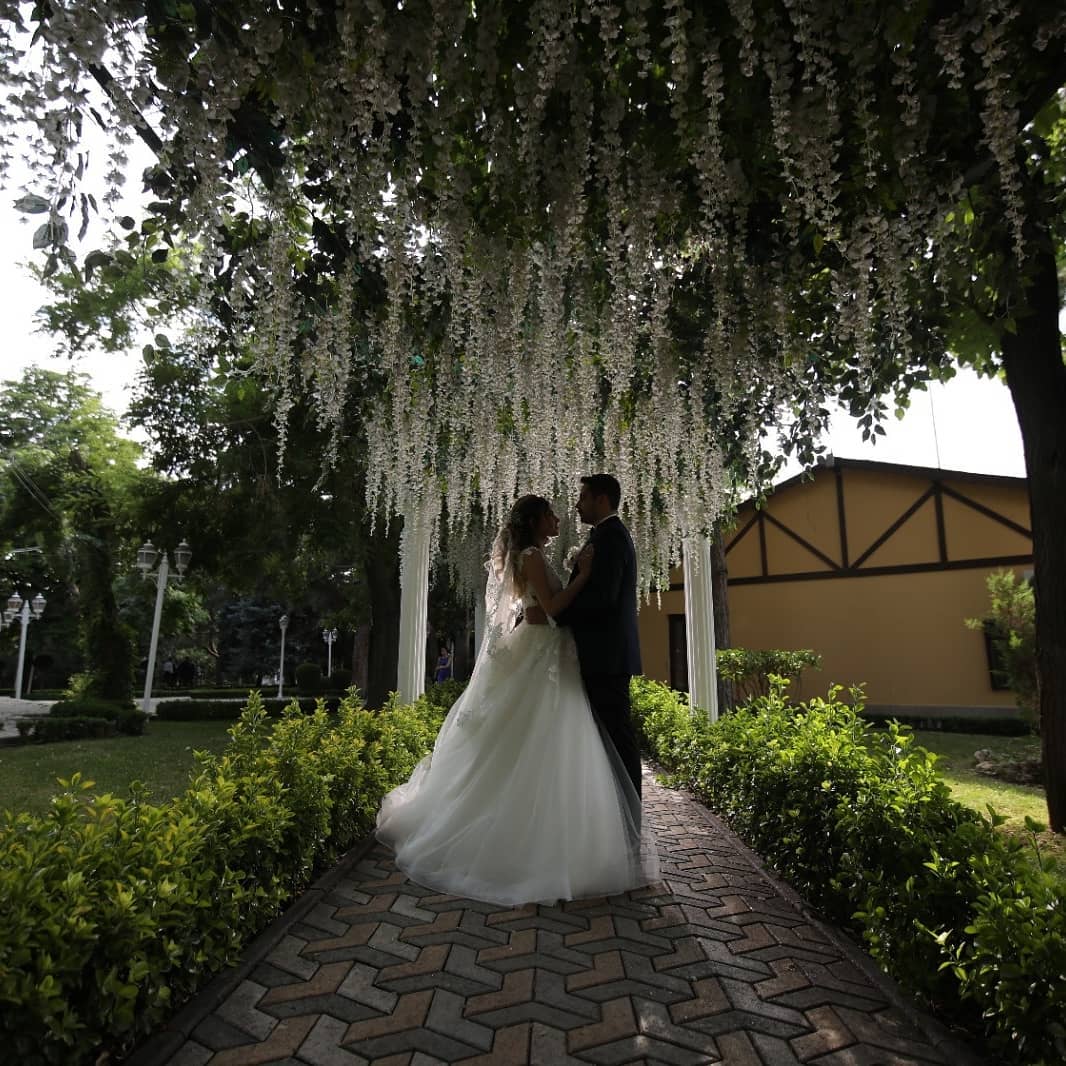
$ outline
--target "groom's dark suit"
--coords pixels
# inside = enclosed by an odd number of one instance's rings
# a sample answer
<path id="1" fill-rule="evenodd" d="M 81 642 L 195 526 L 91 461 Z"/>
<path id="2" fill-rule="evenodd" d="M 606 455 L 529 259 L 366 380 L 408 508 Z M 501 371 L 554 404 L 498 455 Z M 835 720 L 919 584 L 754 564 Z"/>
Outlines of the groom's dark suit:
<path id="1" fill-rule="evenodd" d="M 576 642 L 582 676 L 593 711 L 613 742 L 639 796 L 641 792 L 641 767 L 638 741 L 631 717 L 629 687 L 631 676 L 641 673 L 641 666 L 637 620 L 637 577 L 636 554 L 629 531 L 617 516 L 611 516 L 594 527 L 589 539 L 595 550 L 590 579 L 567 608 L 556 617 L 557 622 L 571 627 Z"/>

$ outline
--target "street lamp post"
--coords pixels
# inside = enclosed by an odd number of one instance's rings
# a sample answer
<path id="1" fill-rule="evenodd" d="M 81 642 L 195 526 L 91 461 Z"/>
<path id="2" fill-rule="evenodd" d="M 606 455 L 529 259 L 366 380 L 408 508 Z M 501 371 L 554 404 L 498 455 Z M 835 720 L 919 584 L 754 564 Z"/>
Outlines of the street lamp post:
<path id="1" fill-rule="evenodd" d="M 17 616 L 21 623 L 21 629 L 15 688 L 15 699 L 21 699 L 28 625 L 31 620 L 39 620 L 47 603 L 42 594 L 37 593 L 32 600 L 24 600 L 17 591 L 8 599 L 4 615 L 5 619 L 10 626 Z"/>
<path id="2" fill-rule="evenodd" d="M 327 645 L 328 650 L 327 671 L 327 678 L 330 678 L 332 674 L 332 647 L 338 637 L 338 630 L 335 628 L 324 628 L 322 631 L 322 639 Z"/>
<path id="3" fill-rule="evenodd" d="M 149 651 L 142 702 L 143 713 L 149 713 L 164 593 L 170 572 L 168 555 L 164 550 L 156 572 L 157 589 Z M 148 578 L 159 555 L 158 550 L 147 540 L 137 552 L 136 566 L 141 572 L 143 580 Z M 176 579 L 180 580 L 183 576 L 192 555 L 189 545 L 183 540 L 175 550 Z"/>
<path id="4" fill-rule="evenodd" d="M 278 678 L 278 687 L 277 698 L 282 700 L 283 696 L 285 652 L 285 647 L 286 633 L 289 622 L 289 618 L 287 614 L 283 614 L 279 619 L 279 628 L 281 633 L 280 660 Z"/>

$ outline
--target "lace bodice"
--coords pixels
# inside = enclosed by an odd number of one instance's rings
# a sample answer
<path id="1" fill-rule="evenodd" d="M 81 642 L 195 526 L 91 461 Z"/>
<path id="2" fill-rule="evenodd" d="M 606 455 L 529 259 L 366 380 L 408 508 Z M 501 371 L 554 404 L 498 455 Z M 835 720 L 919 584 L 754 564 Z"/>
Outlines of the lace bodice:
<path id="1" fill-rule="evenodd" d="M 534 552 L 539 552 L 544 559 L 546 575 L 549 587 L 553 594 L 562 587 L 562 582 L 548 561 L 538 547 L 530 546 L 521 552 L 520 559 L 523 564 L 526 557 Z M 524 609 L 538 604 L 538 600 L 533 588 L 527 585 L 521 600 Z"/>

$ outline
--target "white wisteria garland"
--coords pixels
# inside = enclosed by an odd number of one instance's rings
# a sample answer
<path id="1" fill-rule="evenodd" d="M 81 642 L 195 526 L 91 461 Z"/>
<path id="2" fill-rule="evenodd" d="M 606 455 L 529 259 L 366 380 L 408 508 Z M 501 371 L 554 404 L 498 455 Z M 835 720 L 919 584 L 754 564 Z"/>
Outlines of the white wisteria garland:
<path id="1" fill-rule="evenodd" d="M 33 189 L 57 228 L 81 178 L 77 127 L 91 103 L 116 129 L 108 182 L 117 189 L 125 143 L 139 115 L 162 137 L 161 166 L 196 166 L 188 207 L 209 266 L 232 193 L 229 133 L 249 85 L 264 84 L 275 113 L 298 128 L 270 189 L 259 190 L 271 235 L 236 268 L 248 298 L 235 301 L 257 366 L 274 394 L 281 441 L 297 393 L 307 394 L 336 451 L 349 393 L 353 350 L 368 350 L 383 386 L 369 408 L 366 484 L 369 503 L 388 517 L 432 505 L 459 562 L 520 492 L 544 491 L 566 508 L 583 473 L 611 469 L 623 484 L 624 509 L 640 545 L 643 588 L 664 581 L 686 537 L 709 528 L 736 493 L 735 456 L 758 451 L 768 402 L 816 416 L 804 373 L 822 344 L 851 353 L 861 373 L 880 344 L 906 355 L 914 343 L 908 311 L 914 291 L 935 290 L 954 251 L 943 218 L 963 190 L 959 173 L 932 180 L 925 161 L 935 105 L 917 86 L 919 63 L 936 61 L 939 93 L 970 92 L 979 100 L 987 147 L 997 169 L 1019 260 L 1024 258 L 1012 67 L 1066 32 L 1052 11 L 1030 41 L 1011 34 L 1022 0 L 982 0 L 891 41 L 877 6 L 798 0 L 730 0 L 711 17 L 693 0 L 536 0 L 532 5 L 435 0 L 421 4 L 358 0 L 300 5 L 310 33 L 329 25 L 306 58 L 292 52 L 286 4 L 243 4 L 238 46 L 213 37 L 197 43 L 184 70 L 159 69 L 156 43 L 144 39 L 141 5 L 123 0 L 54 0 L 29 63 L 13 27 L 18 4 L 0 2 L 0 78 L 9 88 L 2 118 L 35 122 Z M 727 96 L 726 63 L 768 96 L 764 151 L 781 189 L 771 247 L 749 248 L 754 183 L 725 129 L 734 101 Z M 309 241 L 302 193 L 308 160 L 327 173 L 352 256 L 311 318 L 293 290 Z M 797 313 L 794 249 L 802 241 L 827 250 L 826 318 L 813 324 Z M 671 310 L 693 269 L 703 270 L 706 313 L 694 338 L 679 339 Z M 362 265 L 381 272 L 388 297 L 382 314 L 360 321 L 352 297 Z M 896 175 L 905 201 L 889 212 L 877 189 L 886 174 Z M 636 85 L 665 84 L 666 112 L 653 115 Z M 92 82 L 104 64 L 115 90 L 104 96 Z M 877 63 L 892 72 L 887 98 L 873 79 Z M 740 436 L 727 456 L 719 430 L 727 421 Z M 670 122 L 670 145 L 656 149 L 657 126 Z M 7 137 L 0 145 L 0 168 L 11 155 Z M 402 150 L 392 143 L 402 114 Z M 527 24 L 516 45 L 514 20 Z"/>

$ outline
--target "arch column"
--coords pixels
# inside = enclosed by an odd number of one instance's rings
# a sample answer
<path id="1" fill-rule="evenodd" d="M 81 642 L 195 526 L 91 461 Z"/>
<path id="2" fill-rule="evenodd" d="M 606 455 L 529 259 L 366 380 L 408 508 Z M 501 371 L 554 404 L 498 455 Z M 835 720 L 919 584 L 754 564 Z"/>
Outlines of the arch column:
<path id="1" fill-rule="evenodd" d="M 712 722 L 717 721 L 719 715 L 712 585 L 711 544 L 709 536 L 698 535 L 686 537 L 683 546 L 684 583 L 689 700 L 691 708 L 701 708 Z"/>
<path id="2" fill-rule="evenodd" d="M 401 591 L 397 691 L 403 703 L 413 702 L 424 693 L 426 684 L 426 657 L 428 633 L 428 596 L 432 531 L 425 504 L 420 502 L 406 510 L 401 541 Z"/>

